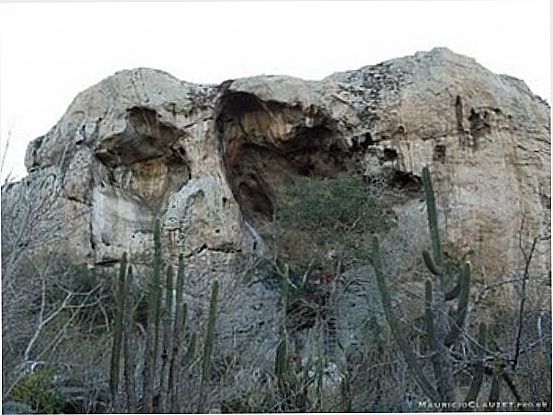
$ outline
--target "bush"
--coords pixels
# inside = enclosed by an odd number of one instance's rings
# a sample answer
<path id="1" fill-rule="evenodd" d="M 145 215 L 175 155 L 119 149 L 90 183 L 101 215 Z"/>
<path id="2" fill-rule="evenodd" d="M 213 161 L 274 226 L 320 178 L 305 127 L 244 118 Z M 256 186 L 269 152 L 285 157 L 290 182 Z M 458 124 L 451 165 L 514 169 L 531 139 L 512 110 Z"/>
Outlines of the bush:
<path id="1" fill-rule="evenodd" d="M 65 402 L 64 396 L 60 389 L 55 385 L 54 380 L 56 374 L 54 370 L 45 367 L 41 367 L 28 375 L 21 383 L 14 388 L 12 394 L 16 401 L 29 405 L 35 412 L 42 413 L 60 413 L 64 406 Z"/>
<path id="2" fill-rule="evenodd" d="M 385 213 L 368 194 L 363 185 L 361 178 L 356 176 L 340 176 L 340 177 L 317 180 L 306 177 L 298 177 L 287 190 L 287 203 L 280 211 L 282 220 L 287 224 L 294 225 L 303 230 L 316 231 L 325 230 L 329 232 L 334 231 L 341 233 L 349 232 L 362 233 L 380 232 L 387 229 L 389 224 Z"/>
<path id="3" fill-rule="evenodd" d="M 333 248 L 341 251 L 345 259 L 353 259 L 359 256 L 359 252 L 364 246 L 365 240 L 369 235 L 387 231 L 393 223 L 393 213 L 383 208 L 377 200 L 371 197 L 359 176 L 339 176 L 334 178 L 316 179 L 308 177 L 297 177 L 285 190 L 278 208 L 277 216 L 285 230 L 293 231 L 295 240 L 298 244 L 302 241 L 301 233 L 307 234 L 312 242 L 320 248 L 329 249 Z"/>

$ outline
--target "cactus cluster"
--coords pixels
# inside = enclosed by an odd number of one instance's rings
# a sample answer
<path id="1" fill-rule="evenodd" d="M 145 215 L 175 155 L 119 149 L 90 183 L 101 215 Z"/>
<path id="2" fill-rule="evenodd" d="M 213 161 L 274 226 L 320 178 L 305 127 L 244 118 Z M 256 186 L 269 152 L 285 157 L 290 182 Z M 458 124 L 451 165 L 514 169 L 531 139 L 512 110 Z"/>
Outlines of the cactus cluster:
<path id="1" fill-rule="evenodd" d="M 446 292 L 446 278 L 443 249 L 439 232 L 436 205 L 431 178 L 427 166 L 422 171 L 422 181 L 424 189 L 429 228 L 432 245 L 432 254 L 422 251 L 423 260 L 435 281 L 434 285 L 430 277 L 425 284 L 425 336 L 429 347 L 435 382 L 431 382 L 425 374 L 417 357 L 401 333 L 400 323 L 394 315 L 392 308 L 391 297 L 381 265 L 378 239 L 373 237 L 372 260 L 385 317 L 411 374 L 424 393 L 434 402 L 451 402 L 455 400 L 455 387 L 450 348 L 458 339 L 465 325 L 469 300 L 471 271 L 468 261 L 460 267 L 457 284 L 453 290 Z M 476 400 L 482 384 L 483 370 L 481 359 L 474 365 L 473 382 L 465 399 Z M 477 344 L 478 350 L 484 350 L 486 339 L 486 327 L 481 325 Z M 448 307 L 448 302 L 457 298 L 457 308 Z"/>
<path id="2" fill-rule="evenodd" d="M 138 366 L 135 343 L 133 314 L 135 306 L 131 288 L 133 276 L 132 266 L 128 266 L 126 252 L 121 258 L 116 295 L 116 309 L 114 322 L 109 385 L 112 411 L 119 412 L 137 413 L 140 408 L 145 413 L 178 413 L 183 411 L 179 405 L 179 395 L 178 382 L 182 369 L 187 370 L 195 357 L 196 345 L 196 333 L 190 333 L 188 344 L 185 347 L 187 312 L 187 306 L 184 300 L 185 269 L 183 255 L 179 255 L 176 285 L 173 265 L 167 265 L 164 281 L 162 279 L 163 257 L 161 247 L 161 233 L 160 224 L 157 220 L 154 227 L 154 257 L 152 269 L 152 276 L 146 291 L 146 300 L 148 309 L 147 324 L 145 332 L 142 389 L 138 390 L 135 376 Z M 205 412 L 206 394 L 209 383 L 214 345 L 217 310 L 218 282 L 214 281 L 212 288 L 211 302 L 204 346 L 199 412 Z M 121 370 L 123 375 L 121 383 Z"/>

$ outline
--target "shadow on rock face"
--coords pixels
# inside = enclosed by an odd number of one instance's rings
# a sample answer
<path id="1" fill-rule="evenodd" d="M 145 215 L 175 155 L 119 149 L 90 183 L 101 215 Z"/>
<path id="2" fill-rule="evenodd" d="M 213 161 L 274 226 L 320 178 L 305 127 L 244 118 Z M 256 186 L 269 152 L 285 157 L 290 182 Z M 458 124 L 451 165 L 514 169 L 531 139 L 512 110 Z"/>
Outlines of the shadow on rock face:
<path id="1" fill-rule="evenodd" d="M 253 94 L 241 92 L 227 92 L 222 94 L 219 103 L 219 110 L 216 123 L 223 155 L 223 161 L 228 181 L 246 219 L 254 223 L 271 220 L 275 212 L 275 205 L 278 201 L 278 189 L 292 178 L 305 176 L 317 178 L 329 177 L 353 167 L 346 152 L 339 148 L 340 136 L 332 119 L 322 109 L 312 106 L 306 107 L 273 101 L 263 101 Z"/>

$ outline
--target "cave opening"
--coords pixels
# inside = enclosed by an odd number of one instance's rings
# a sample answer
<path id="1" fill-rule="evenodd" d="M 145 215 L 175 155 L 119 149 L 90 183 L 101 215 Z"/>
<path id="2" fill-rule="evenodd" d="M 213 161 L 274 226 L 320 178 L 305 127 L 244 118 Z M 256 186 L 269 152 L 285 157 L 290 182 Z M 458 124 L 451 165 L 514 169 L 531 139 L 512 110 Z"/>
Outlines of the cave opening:
<path id="1" fill-rule="evenodd" d="M 96 150 L 95 155 L 104 167 L 98 178 L 102 187 L 107 186 L 120 189 L 131 199 L 139 199 L 142 204 L 153 212 L 159 212 L 166 204 L 169 195 L 191 179 L 190 165 L 182 139 L 184 135 L 182 131 L 175 126 L 161 120 L 160 116 L 155 110 L 144 107 L 132 107 L 127 112 L 127 121 L 125 129 L 121 132 L 103 140 Z"/>
<path id="2" fill-rule="evenodd" d="M 348 168 L 343 152 L 336 145 L 336 129 L 330 119 L 321 111 L 313 108 L 305 109 L 298 105 L 294 106 L 272 101 L 263 101 L 252 94 L 240 92 L 226 92 L 220 98 L 218 114 L 216 121 L 223 157 L 224 168 L 232 191 L 246 219 L 254 224 L 272 220 L 275 213 L 279 190 L 296 177 L 306 176 L 317 178 L 333 176 Z"/>
<path id="3" fill-rule="evenodd" d="M 251 225 L 275 255 L 290 264 L 291 268 L 297 270 L 313 259 L 324 262 L 323 269 L 333 261 L 327 253 L 336 249 L 336 245 L 350 245 L 346 231 L 348 220 L 341 225 L 337 222 L 344 221 L 344 209 L 363 218 L 361 222 L 351 221 L 359 228 L 362 221 L 364 230 L 371 229 L 379 230 L 388 227 L 389 215 L 371 200 L 362 182 L 360 161 L 369 146 L 365 142 L 354 148 L 348 148 L 334 120 L 322 110 L 261 100 L 253 94 L 227 92 L 223 93 L 219 101 L 216 125 L 226 177 L 246 222 Z M 395 150 L 390 150 L 385 154 L 391 159 L 398 158 Z M 343 238 L 336 238 L 336 226 L 343 231 Z M 370 233 L 361 231 L 355 236 L 362 239 Z M 332 241 L 328 242 L 328 235 L 333 235 Z"/>

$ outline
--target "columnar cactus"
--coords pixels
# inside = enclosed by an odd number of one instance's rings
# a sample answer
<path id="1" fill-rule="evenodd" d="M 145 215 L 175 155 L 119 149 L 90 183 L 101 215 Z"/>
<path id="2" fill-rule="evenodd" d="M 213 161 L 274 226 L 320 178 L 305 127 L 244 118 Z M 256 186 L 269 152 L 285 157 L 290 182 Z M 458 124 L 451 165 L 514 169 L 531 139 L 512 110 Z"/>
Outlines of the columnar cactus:
<path id="1" fill-rule="evenodd" d="M 207 401 L 207 388 L 209 384 L 211 376 L 212 362 L 215 339 L 215 332 L 217 313 L 218 294 L 219 290 L 219 284 L 217 280 L 213 281 L 210 305 L 204 344 L 204 352 L 202 362 L 202 375 L 200 387 L 200 402 L 199 406 L 200 412 L 205 412 Z"/>
<path id="2" fill-rule="evenodd" d="M 440 401 L 440 396 L 437 390 L 429 381 L 419 366 L 417 359 L 413 351 L 402 335 L 398 320 L 395 317 L 392 310 L 391 296 L 387 287 L 384 275 L 381 267 L 379 245 L 377 237 L 373 237 L 372 256 L 373 267 L 376 275 L 378 288 L 381 296 L 381 301 L 384 313 L 393 336 L 406 362 L 409 371 L 426 395 L 431 399 L 436 402 Z"/>
<path id="3" fill-rule="evenodd" d="M 178 413 L 178 400 L 177 402 L 178 393 L 176 389 L 176 381 L 181 360 L 181 353 L 187 314 L 187 308 L 183 298 L 184 288 L 184 278 L 185 274 L 183 254 L 179 254 L 176 288 L 175 305 L 175 312 L 171 347 L 172 351 L 169 360 L 169 376 L 168 383 L 169 403 L 171 408 L 171 412 Z"/>
<path id="4" fill-rule="evenodd" d="M 457 286 L 450 292 L 446 292 L 446 285 L 444 255 L 438 226 L 437 213 L 433 188 L 428 168 L 424 167 L 422 174 L 422 179 L 425 195 L 432 249 L 432 255 L 423 250 L 422 256 L 427 267 L 436 280 L 435 287 L 430 279 L 425 282 L 425 311 L 426 335 L 430 349 L 436 387 L 431 383 L 423 372 L 414 353 L 401 334 L 401 329 L 398 321 L 393 314 L 390 295 L 381 266 L 378 239 L 374 237 L 372 260 L 384 313 L 393 335 L 412 375 L 426 395 L 435 402 L 450 402 L 455 400 L 455 392 L 453 372 L 449 348 L 458 338 L 465 324 L 469 300 L 470 282 L 470 263 L 465 263 L 460 267 Z M 480 389 L 482 381 L 481 367 L 477 364 L 472 386 L 467 397 L 476 398 Z M 447 302 L 458 297 L 458 305 L 452 313 L 454 318 L 449 317 Z M 480 341 L 485 341 L 485 328 L 481 328 Z"/>
<path id="5" fill-rule="evenodd" d="M 177 276 L 175 281 L 173 267 L 169 264 L 163 283 L 161 276 L 162 259 L 160 222 L 156 221 L 154 229 L 154 247 L 153 270 L 145 294 L 148 312 L 145 334 L 145 343 L 142 394 L 142 412 L 151 413 L 155 411 L 179 413 L 179 392 L 177 387 L 180 371 L 188 369 L 193 362 L 196 351 L 196 332 L 186 336 L 187 306 L 184 300 L 185 266 L 183 254 L 179 256 Z M 125 253 L 121 260 L 116 296 L 116 310 L 114 323 L 110 373 L 110 392 L 112 409 L 119 412 L 128 411 L 135 414 L 139 408 L 138 399 L 140 391 L 136 387 L 135 372 L 137 368 L 135 352 L 133 348 L 133 320 L 134 300 L 131 288 L 133 274 L 132 267 L 127 265 L 127 257 Z M 205 334 L 200 387 L 199 411 L 203 412 L 206 408 L 208 387 L 212 369 L 219 290 L 219 283 L 215 280 L 212 286 L 211 299 Z M 120 379 L 123 371 L 123 387 L 126 400 L 119 399 Z M 154 407 L 154 396 L 159 396 L 158 404 Z M 183 345 L 188 337 L 187 348 Z M 123 359 L 121 359 L 121 350 L 123 346 Z"/>
<path id="6" fill-rule="evenodd" d="M 190 336 L 190 337 L 187 350 L 185 355 L 183 359 L 183 366 L 186 368 L 190 367 L 193 361 L 194 357 L 196 353 L 197 339 L 197 333 L 193 332 Z"/>
<path id="7" fill-rule="evenodd" d="M 116 304 L 114 325 L 113 334 L 113 340 L 110 371 L 110 381 L 109 383 L 111 399 L 111 404 L 114 409 L 117 405 L 117 400 L 120 377 L 120 362 L 121 348 L 123 336 L 123 320 L 125 313 L 126 285 L 127 254 L 124 252 L 120 264 L 119 275 L 117 283 Z"/>
<path id="8" fill-rule="evenodd" d="M 144 364 L 144 379 L 143 386 L 144 408 L 147 413 L 154 413 L 153 400 L 157 361 L 157 355 L 159 339 L 161 310 L 161 265 L 162 261 L 161 244 L 161 232 L 159 220 L 157 220 L 154 227 L 154 252 L 153 271 L 147 295 L 148 309 L 148 323 L 146 337 L 146 342 Z"/>
<path id="9" fill-rule="evenodd" d="M 308 408 L 308 388 L 311 383 L 310 375 L 306 366 L 300 371 L 301 363 L 295 364 L 288 350 L 289 344 L 287 325 L 288 311 L 290 308 L 290 287 L 289 266 L 285 265 L 284 270 L 281 274 L 282 278 L 282 289 L 281 294 L 283 319 L 280 330 L 280 337 L 275 356 L 274 367 L 274 373 L 276 377 L 280 411 L 285 411 L 307 412 Z M 321 392 L 322 386 L 322 366 L 320 379 L 321 381 L 319 392 Z M 321 399 L 317 400 L 320 404 Z"/>
<path id="10" fill-rule="evenodd" d="M 133 269 L 129 264 L 128 268 L 125 291 L 127 300 L 125 310 L 123 335 L 124 368 L 124 383 L 128 413 L 137 413 L 137 408 L 136 383 L 134 373 L 136 365 L 136 361 L 133 338 L 133 320 L 134 300 L 132 290 L 131 288 L 133 283 Z"/>
<path id="11" fill-rule="evenodd" d="M 169 365 L 172 359 L 171 335 L 173 334 L 173 279 L 174 275 L 172 266 L 168 264 L 166 273 L 164 298 L 165 298 L 163 322 L 162 351 L 161 357 L 162 361 L 160 378 L 161 388 L 160 412 L 165 412 L 168 406 L 169 394 L 169 378 L 168 380 Z"/>

